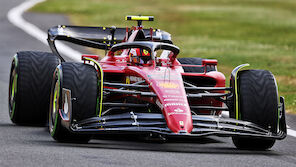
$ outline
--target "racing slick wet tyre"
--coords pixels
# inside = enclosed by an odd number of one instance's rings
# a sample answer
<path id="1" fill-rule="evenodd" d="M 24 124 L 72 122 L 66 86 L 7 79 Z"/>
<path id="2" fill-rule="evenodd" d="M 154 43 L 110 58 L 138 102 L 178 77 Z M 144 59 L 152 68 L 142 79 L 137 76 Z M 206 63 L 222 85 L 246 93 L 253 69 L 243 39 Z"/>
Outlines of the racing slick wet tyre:
<path id="1" fill-rule="evenodd" d="M 11 65 L 9 85 L 9 95 L 8 99 L 9 109 L 9 115 L 12 122 L 16 124 L 27 125 L 45 125 L 47 120 L 47 116 L 49 108 L 49 104 L 50 90 L 52 82 L 52 75 L 55 69 L 59 62 L 59 60 L 56 56 L 51 53 L 44 52 L 30 51 L 24 51 L 16 53 L 14 57 Z"/>
<path id="2" fill-rule="evenodd" d="M 85 64 L 79 63 L 65 62 L 58 66 L 55 71 L 52 85 L 49 115 L 49 131 L 51 135 L 56 141 L 60 142 L 83 143 L 87 143 L 91 139 L 91 135 L 79 134 L 73 133 L 64 126 L 63 127 L 61 113 L 68 113 L 67 109 L 63 106 L 62 97 L 62 90 L 67 89 L 71 91 L 72 117 L 72 121 L 79 121 L 88 118 L 96 116 L 97 99 L 98 89 L 98 82 L 97 71 L 93 66 Z"/>
<path id="3" fill-rule="evenodd" d="M 262 127 L 262 128 L 270 130 L 272 133 L 276 133 L 278 128 L 278 98 L 277 87 L 275 79 L 271 72 L 264 70 L 247 70 L 239 72 L 238 77 L 238 81 L 239 111 L 239 115 L 241 120 L 248 121 L 256 124 Z M 275 144 L 275 139 L 267 139 L 248 137 L 233 137 L 233 142 L 237 148 L 241 149 L 258 150 L 265 150 L 270 148 Z"/>
<path id="4" fill-rule="evenodd" d="M 202 60 L 204 59 L 200 58 L 178 58 L 178 60 L 181 64 L 192 65 L 202 65 Z M 203 73 L 204 71 L 204 67 L 183 67 L 184 71 L 184 72 L 195 73 Z M 207 72 L 213 71 L 217 71 L 216 70 L 214 66 L 207 66 Z"/>

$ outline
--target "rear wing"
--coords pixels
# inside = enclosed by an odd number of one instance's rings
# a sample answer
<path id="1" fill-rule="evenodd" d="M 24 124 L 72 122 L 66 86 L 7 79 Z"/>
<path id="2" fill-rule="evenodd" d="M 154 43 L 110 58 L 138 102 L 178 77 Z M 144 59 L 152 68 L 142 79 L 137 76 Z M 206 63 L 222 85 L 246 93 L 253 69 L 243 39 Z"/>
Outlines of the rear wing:
<path id="1" fill-rule="evenodd" d="M 125 28 L 105 27 L 96 27 L 76 26 L 72 26 L 60 25 L 50 28 L 48 31 L 48 42 L 50 47 L 54 54 L 58 55 L 63 61 L 63 59 L 58 52 L 55 45 L 55 40 L 62 40 L 70 42 L 76 44 L 80 45 L 99 49 L 108 50 L 115 44 L 120 43 L 124 41 L 127 33 L 130 29 Z M 170 34 L 164 31 L 157 29 L 152 29 L 152 35 L 153 41 L 169 43 L 172 43 Z M 144 34 L 146 38 L 140 40 L 147 41 L 151 40 L 151 39 L 150 29 L 143 29 Z M 114 32 L 114 37 L 112 36 Z"/>

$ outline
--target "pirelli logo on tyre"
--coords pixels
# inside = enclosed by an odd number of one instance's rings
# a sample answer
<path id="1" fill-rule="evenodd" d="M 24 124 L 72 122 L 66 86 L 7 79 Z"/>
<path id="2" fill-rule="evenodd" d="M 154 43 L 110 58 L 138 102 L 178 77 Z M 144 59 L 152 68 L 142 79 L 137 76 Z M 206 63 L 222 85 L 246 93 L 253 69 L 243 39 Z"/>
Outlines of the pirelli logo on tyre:
<path id="1" fill-rule="evenodd" d="M 175 83 L 169 82 L 164 82 L 157 84 L 160 86 L 158 87 L 167 88 L 175 89 L 179 87 L 179 85 Z"/>

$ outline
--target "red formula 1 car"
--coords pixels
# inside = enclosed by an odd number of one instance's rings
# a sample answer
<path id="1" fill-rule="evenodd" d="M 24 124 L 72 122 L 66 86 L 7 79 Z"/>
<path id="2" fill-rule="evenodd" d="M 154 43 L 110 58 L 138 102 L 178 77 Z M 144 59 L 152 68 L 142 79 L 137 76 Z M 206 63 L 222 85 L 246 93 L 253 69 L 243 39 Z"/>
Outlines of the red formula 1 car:
<path id="1" fill-rule="evenodd" d="M 213 60 L 197 58 L 177 58 L 180 49 L 173 44 L 169 33 L 156 29 L 144 29 L 141 21 L 153 21 L 153 16 L 127 16 L 125 20 L 136 20 L 139 26 L 130 28 L 61 26 L 51 28 L 48 32 L 48 41 L 53 53 L 25 51 L 17 53 L 14 57 L 11 68 L 9 94 L 9 114 L 12 122 L 19 124 L 42 124 L 48 121 L 50 134 L 56 140 L 60 142 L 86 142 L 90 140 L 92 134 L 130 134 L 145 135 L 159 139 L 190 137 L 199 137 L 211 135 L 222 136 L 231 136 L 236 147 L 243 149 L 268 149 L 272 147 L 276 139 L 285 139 L 286 133 L 284 98 L 278 96 L 276 81 L 271 72 L 263 70 L 242 70 L 249 64 L 244 64 L 235 68 L 231 74 L 230 87 L 225 87 L 225 76 L 216 70 L 217 60 Z M 68 62 L 60 55 L 55 46 L 55 40 L 63 40 L 84 46 L 106 50 L 106 56 L 99 61 L 99 56 L 89 55 L 82 55 L 82 62 Z M 222 116 L 222 112 L 229 112 L 229 117 Z"/>

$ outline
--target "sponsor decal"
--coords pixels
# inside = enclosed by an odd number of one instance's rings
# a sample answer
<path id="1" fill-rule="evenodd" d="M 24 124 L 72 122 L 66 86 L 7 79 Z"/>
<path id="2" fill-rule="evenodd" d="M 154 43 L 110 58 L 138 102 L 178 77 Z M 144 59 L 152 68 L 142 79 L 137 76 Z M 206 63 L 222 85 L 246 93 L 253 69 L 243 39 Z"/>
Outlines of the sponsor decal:
<path id="1" fill-rule="evenodd" d="M 184 126 L 184 122 L 183 121 L 179 121 L 179 124 L 182 126 Z"/>
<path id="2" fill-rule="evenodd" d="M 171 115 L 189 115 L 189 113 L 182 113 L 184 112 L 180 113 L 176 112 L 172 112 L 167 114 L 170 116 Z"/>
<path id="3" fill-rule="evenodd" d="M 179 113 L 183 112 L 183 110 L 179 108 L 178 108 L 174 110 L 175 112 Z"/>
<path id="4" fill-rule="evenodd" d="M 164 99 L 165 103 L 167 100 L 168 102 L 171 101 L 175 101 L 184 102 L 186 100 L 182 99 Z"/>
<path id="5" fill-rule="evenodd" d="M 162 71 L 158 73 L 155 72 L 152 74 L 147 75 L 147 76 L 149 79 L 150 81 L 151 79 L 158 80 L 180 80 L 180 79 L 177 75 L 173 75 L 166 73 Z"/>
<path id="6" fill-rule="evenodd" d="M 181 94 L 180 91 L 176 90 L 164 90 L 165 93 L 174 94 Z"/>
<path id="7" fill-rule="evenodd" d="M 120 59 L 122 60 L 118 59 L 117 58 L 116 62 L 121 63 L 126 63 L 127 62 L 126 59 Z"/>
<path id="8" fill-rule="evenodd" d="M 140 77 L 133 76 L 129 76 L 130 81 L 135 82 L 143 81 L 144 80 Z"/>
<path id="9" fill-rule="evenodd" d="M 189 115 L 189 113 L 184 113 L 184 110 L 183 110 L 179 108 L 173 110 L 175 111 L 167 114 L 170 115 L 168 116 L 178 114 L 185 115 Z"/>
<path id="10" fill-rule="evenodd" d="M 126 79 L 126 84 L 130 84 L 132 82 L 137 82 L 142 81 L 144 80 L 140 77 L 132 76 L 127 76 Z"/>
<path id="11" fill-rule="evenodd" d="M 163 106 L 167 107 L 170 106 L 188 106 L 186 104 L 182 103 L 167 103 Z"/>
<path id="12" fill-rule="evenodd" d="M 179 87 L 179 85 L 175 83 L 167 82 L 161 82 L 163 83 L 159 83 L 158 86 L 164 88 L 169 88 L 174 89 Z"/>
<path id="13" fill-rule="evenodd" d="M 143 49 L 143 53 L 146 57 L 149 53 L 147 50 Z"/>
<path id="14" fill-rule="evenodd" d="M 183 98 L 183 96 L 175 95 L 163 95 L 163 98 Z"/>

